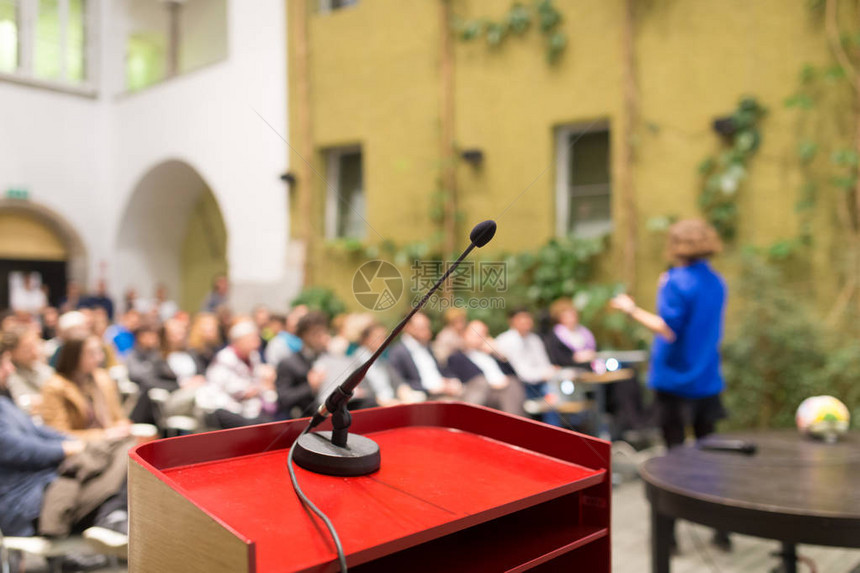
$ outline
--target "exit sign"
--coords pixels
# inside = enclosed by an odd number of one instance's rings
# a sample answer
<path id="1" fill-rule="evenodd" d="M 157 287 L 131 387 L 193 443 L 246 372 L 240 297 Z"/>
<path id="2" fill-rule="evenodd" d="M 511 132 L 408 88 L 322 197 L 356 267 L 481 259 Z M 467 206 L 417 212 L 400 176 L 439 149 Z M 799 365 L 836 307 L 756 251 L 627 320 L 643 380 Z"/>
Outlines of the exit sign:
<path id="1" fill-rule="evenodd" d="M 12 199 L 27 200 L 29 197 L 29 190 L 24 188 L 9 188 L 6 192 L 6 198 Z"/>

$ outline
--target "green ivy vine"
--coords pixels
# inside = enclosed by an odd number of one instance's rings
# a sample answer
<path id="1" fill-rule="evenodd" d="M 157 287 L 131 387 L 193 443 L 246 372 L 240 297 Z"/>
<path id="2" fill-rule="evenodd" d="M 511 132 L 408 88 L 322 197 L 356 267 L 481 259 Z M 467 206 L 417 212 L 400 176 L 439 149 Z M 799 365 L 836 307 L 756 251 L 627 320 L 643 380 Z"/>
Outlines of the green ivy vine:
<path id="1" fill-rule="evenodd" d="M 460 40 L 465 42 L 474 41 L 483 37 L 490 48 L 500 47 L 510 36 L 524 36 L 535 24 L 545 40 L 547 62 L 551 64 L 557 61 L 567 46 L 567 36 L 560 28 L 562 21 L 562 15 L 551 0 L 535 0 L 530 6 L 516 1 L 511 6 L 506 14 L 500 20 L 493 20 L 486 18 L 467 20 L 455 18 L 454 29 Z"/>
<path id="2" fill-rule="evenodd" d="M 702 189 L 699 198 L 699 205 L 705 217 L 717 230 L 724 240 L 731 240 L 736 236 L 738 219 L 737 194 L 742 182 L 747 176 L 749 162 L 759 148 L 761 137 L 758 124 L 767 111 L 755 98 L 747 97 L 740 100 L 738 106 L 729 119 L 731 129 L 728 137 L 727 148 L 717 155 L 706 158 L 699 166 L 699 172 L 703 180 Z"/>

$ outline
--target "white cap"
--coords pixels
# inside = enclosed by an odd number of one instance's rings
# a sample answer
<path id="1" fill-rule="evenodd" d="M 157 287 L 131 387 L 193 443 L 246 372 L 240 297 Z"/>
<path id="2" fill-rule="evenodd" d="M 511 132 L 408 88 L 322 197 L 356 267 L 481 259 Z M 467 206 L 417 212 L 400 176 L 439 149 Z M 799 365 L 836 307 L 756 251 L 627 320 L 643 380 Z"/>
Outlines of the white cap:
<path id="1" fill-rule="evenodd" d="M 235 341 L 249 334 L 257 334 L 258 332 L 256 325 L 250 320 L 242 320 L 233 325 L 230 329 L 228 335 L 231 342 Z"/>

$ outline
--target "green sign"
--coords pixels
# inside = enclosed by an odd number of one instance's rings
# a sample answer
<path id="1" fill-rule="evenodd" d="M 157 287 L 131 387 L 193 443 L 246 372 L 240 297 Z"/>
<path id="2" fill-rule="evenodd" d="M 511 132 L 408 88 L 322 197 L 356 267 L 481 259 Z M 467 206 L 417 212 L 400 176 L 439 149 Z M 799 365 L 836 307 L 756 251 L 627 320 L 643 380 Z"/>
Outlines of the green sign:
<path id="1" fill-rule="evenodd" d="M 6 192 L 6 198 L 12 199 L 27 200 L 29 197 L 29 190 L 24 188 L 9 188 Z"/>

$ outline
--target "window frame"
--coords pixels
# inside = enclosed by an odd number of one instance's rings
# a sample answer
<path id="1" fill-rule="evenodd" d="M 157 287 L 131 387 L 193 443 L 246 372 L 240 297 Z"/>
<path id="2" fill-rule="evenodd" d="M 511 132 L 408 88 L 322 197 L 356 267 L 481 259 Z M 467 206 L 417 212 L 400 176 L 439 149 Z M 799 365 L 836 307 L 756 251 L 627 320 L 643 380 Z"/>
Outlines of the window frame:
<path id="1" fill-rule="evenodd" d="M 570 143 L 570 138 L 584 134 L 606 132 L 609 140 L 609 152 L 607 168 L 610 175 L 608 192 L 611 210 L 613 193 L 612 172 L 612 132 L 610 123 L 607 119 L 595 122 L 582 122 L 561 125 L 555 128 L 554 140 L 555 144 L 554 152 L 556 161 L 555 204 L 556 211 L 555 218 L 556 236 L 565 237 L 570 235 L 580 237 L 592 237 L 592 233 L 580 233 L 573 227 L 570 215 L 571 196 L 571 174 L 569 168 L 573 152 L 573 147 Z M 612 232 L 614 223 L 610 213 L 609 226 L 606 232 Z"/>
<path id="2" fill-rule="evenodd" d="M 61 79 L 50 79 L 35 77 L 34 72 L 34 58 L 39 0 L 16 0 L 17 8 L 18 42 L 18 68 L 13 72 L 0 71 L 0 80 L 67 93 L 91 97 L 97 97 L 99 29 L 97 25 L 100 12 L 100 0 L 84 0 L 84 12 L 83 19 L 85 44 L 84 49 L 84 61 L 85 77 L 84 81 L 77 83 L 67 80 L 67 69 L 69 10 L 69 0 L 58 0 L 58 10 L 60 21 L 60 64 Z"/>
<path id="3" fill-rule="evenodd" d="M 325 235 L 327 240 L 350 239 L 364 240 L 367 235 L 366 211 L 358 215 L 364 222 L 365 232 L 360 236 L 338 236 L 339 210 L 340 203 L 345 202 L 342 196 L 340 185 L 341 158 L 346 155 L 358 153 L 361 157 L 362 183 L 362 192 L 365 196 L 365 206 L 366 204 L 365 169 L 365 156 L 363 148 L 360 144 L 349 145 L 326 148 L 323 152 L 326 175 L 325 183 L 326 187 L 325 222 Z"/>

